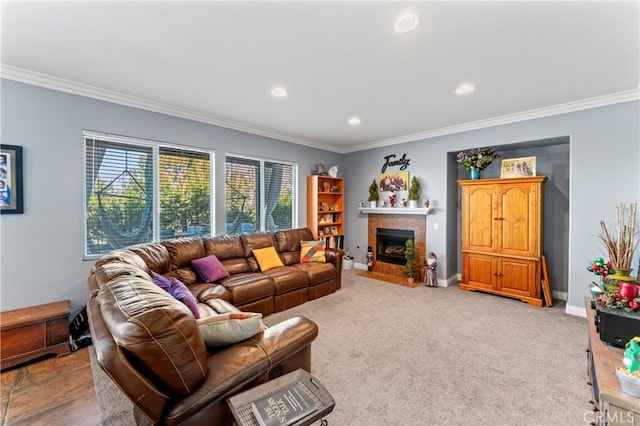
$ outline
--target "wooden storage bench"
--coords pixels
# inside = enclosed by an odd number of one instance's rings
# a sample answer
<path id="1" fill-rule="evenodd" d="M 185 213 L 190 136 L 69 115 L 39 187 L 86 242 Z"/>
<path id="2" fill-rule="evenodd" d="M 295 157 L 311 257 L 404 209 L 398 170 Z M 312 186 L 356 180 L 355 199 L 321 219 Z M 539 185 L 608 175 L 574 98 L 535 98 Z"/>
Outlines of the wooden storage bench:
<path id="1" fill-rule="evenodd" d="M 70 312 L 69 308 L 70 302 L 68 300 L 8 311 L 0 313 L 0 369 L 5 369 L 47 354 L 54 354 L 61 355 L 70 353 L 69 338 L 69 318 Z"/>

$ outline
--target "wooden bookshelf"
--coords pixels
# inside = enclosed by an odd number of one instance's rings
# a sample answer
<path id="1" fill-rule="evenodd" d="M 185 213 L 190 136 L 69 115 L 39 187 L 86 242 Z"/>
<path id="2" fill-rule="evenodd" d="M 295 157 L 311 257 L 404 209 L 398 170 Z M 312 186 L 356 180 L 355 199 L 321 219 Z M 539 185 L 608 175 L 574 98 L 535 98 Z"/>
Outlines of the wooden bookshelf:
<path id="1" fill-rule="evenodd" d="M 342 178 L 337 178 L 316 175 L 307 177 L 307 225 L 311 230 L 315 239 L 326 238 L 329 246 L 332 245 L 342 249 L 340 242 L 344 239 L 344 182 Z"/>

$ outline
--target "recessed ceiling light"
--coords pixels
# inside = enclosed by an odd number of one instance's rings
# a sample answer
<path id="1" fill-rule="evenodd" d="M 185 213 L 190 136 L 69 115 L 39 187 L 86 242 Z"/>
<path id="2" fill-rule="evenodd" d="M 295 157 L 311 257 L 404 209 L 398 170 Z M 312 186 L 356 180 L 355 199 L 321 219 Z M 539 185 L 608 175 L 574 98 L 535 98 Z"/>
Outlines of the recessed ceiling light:
<path id="1" fill-rule="evenodd" d="M 287 91 L 282 87 L 275 87 L 271 92 L 272 96 L 280 98 L 283 97 L 287 96 Z"/>
<path id="2" fill-rule="evenodd" d="M 395 31 L 399 33 L 407 33 L 415 29 L 419 24 L 419 19 L 417 15 L 409 14 L 399 17 L 396 21 L 394 27 Z"/>
<path id="3" fill-rule="evenodd" d="M 474 86 L 471 84 L 466 83 L 461 85 L 456 89 L 456 94 L 462 95 L 470 93 L 474 91 Z"/>
<path id="4" fill-rule="evenodd" d="M 357 117 L 353 117 L 348 120 L 348 122 L 349 124 L 354 126 L 360 124 L 361 122 L 361 120 Z"/>

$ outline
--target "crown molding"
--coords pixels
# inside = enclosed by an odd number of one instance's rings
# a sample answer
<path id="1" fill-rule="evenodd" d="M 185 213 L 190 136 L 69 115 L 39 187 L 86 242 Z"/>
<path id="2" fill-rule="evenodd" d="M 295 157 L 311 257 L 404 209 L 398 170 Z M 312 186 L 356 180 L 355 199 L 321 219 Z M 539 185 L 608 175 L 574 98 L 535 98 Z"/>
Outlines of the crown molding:
<path id="1" fill-rule="evenodd" d="M 640 99 L 640 88 L 526 111 L 412 134 L 370 142 L 348 147 L 337 146 L 267 129 L 236 121 L 200 112 L 125 94 L 8 65 L 2 64 L 0 68 L 0 77 L 50 89 L 168 115 L 200 122 L 252 134 L 342 154 L 410 142 L 501 125 L 616 104 Z"/>
<path id="2" fill-rule="evenodd" d="M 354 152 L 369 149 L 410 142 L 490 127 L 551 116 L 616 104 L 640 99 L 640 88 L 630 90 L 561 104 L 492 118 L 421 132 L 357 145 L 344 149 L 342 153 Z"/>
<path id="3" fill-rule="evenodd" d="M 104 89 L 97 87 L 20 68 L 2 64 L 0 70 L 0 77 L 28 84 L 113 103 L 200 122 L 265 137 L 298 144 L 319 149 L 335 152 L 340 152 L 336 146 L 284 133 L 262 128 L 245 123 L 175 106 Z"/>

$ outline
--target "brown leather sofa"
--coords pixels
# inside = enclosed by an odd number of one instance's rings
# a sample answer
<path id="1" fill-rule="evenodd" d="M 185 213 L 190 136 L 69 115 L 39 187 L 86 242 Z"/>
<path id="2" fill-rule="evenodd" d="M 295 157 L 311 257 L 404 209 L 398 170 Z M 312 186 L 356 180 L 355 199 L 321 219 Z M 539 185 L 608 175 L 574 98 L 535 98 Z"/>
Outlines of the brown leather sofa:
<path id="1" fill-rule="evenodd" d="M 327 249 L 327 263 L 300 263 L 300 241 L 312 240 L 311 231 L 307 228 L 266 233 L 171 240 L 134 246 L 105 255 L 96 261 L 88 280 L 90 298 L 87 306 L 93 342 L 99 364 L 106 373 L 133 403 L 135 420 L 139 424 L 184 424 L 231 425 L 233 420 L 226 403 L 226 398 L 299 368 L 311 371 L 311 343 L 317 336 L 318 330 L 315 322 L 303 317 L 295 317 L 276 324 L 247 340 L 218 348 L 207 347 L 191 312 L 185 305 L 154 284 L 150 275 L 151 271 L 177 278 L 185 284 L 198 301 L 198 310 L 203 317 L 241 310 L 261 313 L 266 316 L 336 291 L 341 286 L 342 250 Z M 202 283 L 191 267 L 189 261 L 215 254 L 231 275 L 214 283 Z M 252 249 L 274 246 L 285 266 L 261 272 Z"/>

